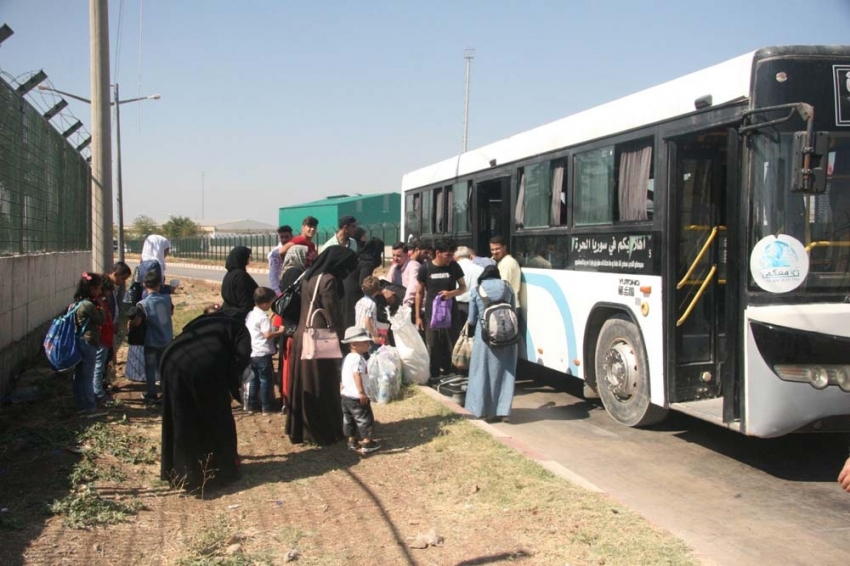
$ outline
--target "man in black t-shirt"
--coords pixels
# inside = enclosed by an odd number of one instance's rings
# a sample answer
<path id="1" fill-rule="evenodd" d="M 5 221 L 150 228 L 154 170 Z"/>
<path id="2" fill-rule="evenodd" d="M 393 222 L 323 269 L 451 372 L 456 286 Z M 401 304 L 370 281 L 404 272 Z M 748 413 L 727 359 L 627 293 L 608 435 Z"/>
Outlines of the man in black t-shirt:
<path id="1" fill-rule="evenodd" d="M 466 291 L 463 270 L 453 258 L 456 247 L 452 239 L 436 240 L 434 259 L 422 263 L 417 276 L 419 284 L 415 297 L 416 327 L 425 331 L 425 340 L 430 356 L 431 383 L 436 382 L 440 376 L 452 372 L 451 355 L 453 346 L 458 337 L 460 329 L 466 321 L 460 321 L 457 303 L 454 298 Z M 443 329 L 430 329 L 434 298 L 439 295 L 444 299 L 451 299 L 451 328 Z"/>

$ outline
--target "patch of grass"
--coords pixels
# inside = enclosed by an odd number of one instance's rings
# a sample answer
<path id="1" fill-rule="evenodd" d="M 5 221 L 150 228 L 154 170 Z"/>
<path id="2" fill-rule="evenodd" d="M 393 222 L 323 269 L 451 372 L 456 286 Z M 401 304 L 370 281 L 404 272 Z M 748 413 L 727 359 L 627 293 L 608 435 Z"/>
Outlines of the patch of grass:
<path id="1" fill-rule="evenodd" d="M 82 487 L 67 496 L 52 503 L 49 508 L 52 513 L 63 516 L 63 523 L 70 528 L 80 529 L 126 521 L 130 517 L 146 507 L 138 499 L 125 502 L 108 500 L 103 498 L 89 485 L 83 485 Z"/>
<path id="2" fill-rule="evenodd" d="M 78 431 L 67 426 L 41 426 L 40 422 L 38 426 L 34 425 L 8 430 L 0 435 L 0 458 L 11 448 L 31 450 L 44 449 L 57 449 L 74 441 Z"/>
<path id="3" fill-rule="evenodd" d="M 75 465 L 69 476 L 72 486 L 77 486 L 98 481 L 108 481 L 118 483 L 124 481 L 127 476 L 123 470 L 111 464 L 105 469 L 97 466 L 93 460 L 85 456 L 80 462 Z"/>
<path id="4" fill-rule="evenodd" d="M 18 519 L 13 516 L 11 516 L 7 513 L 2 513 L 0 516 L 0 532 L 8 532 L 15 531 L 19 530 L 23 528 L 23 523 Z"/>
<path id="5" fill-rule="evenodd" d="M 199 566 L 211 564 L 226 566 L 245 566 L 271 564 L 274 562 L 267 556 L 261 556 L 246 554 L 241 551 L 228 555 L 226 552 L 229 546 L 242 542 L 242 538 L 236 529 L 231 526 L 225 514 L 219 514 L 208 525 L 186 541 L 187 554 L 176 561 L 179 566 Z"/>
<path id="6" fill-rule="evenodd" d="M 648 526 L 640 516 L 602 496 L 582 490 L 554 476 L 539 465 L 500 443 L 488 434 L 464 420 L 453 420 L 442 423 L 439 434 L 425 447 L 430 456 L 452 464 L 428 487 L 436 497 L 455 502 L 448 505 L 447 512 L 460 517 L 469 509 L 474 509 L 477 520 L 497 524 L 516 517 L 518 523 L 525 523 L 525 517 L 532 516 L 536 525 L 569 526 L 569 543 L 546 549 L 547 555 L 568 561 L 605 560 L 607 564 L 657 563 L 662 564 L 694 564 L 685 545 L 678 540 Z"/>
<path id="7" fill-rule="evenodd" d="M 93 424 L 80 435 L 79 440 L 87 446 L 88 452 L 95 455 L 102 454 L 109 454 L 126 463 L 133 464 L 152 464 L 158 461 L 156 449 L 151 440 L 139 434 L 131 434 L 116 428 L 108 423 L 103 422 Z"/>
<path id="8" fill-rule="evenodd" d="M 181 308 L 176 308 L 172 318 L 172 324 L 175 331 L 175 336 L 182 332 L 186 324 L 203 313 L 204 306 L 186 307 Z"/>

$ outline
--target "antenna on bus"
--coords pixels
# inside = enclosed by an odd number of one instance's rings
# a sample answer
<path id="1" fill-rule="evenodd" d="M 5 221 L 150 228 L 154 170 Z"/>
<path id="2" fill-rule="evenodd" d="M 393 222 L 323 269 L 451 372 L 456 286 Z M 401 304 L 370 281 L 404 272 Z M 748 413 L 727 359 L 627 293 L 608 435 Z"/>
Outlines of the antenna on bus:
<path id="1" fill-rule="evenodd" d="M 466 73 L 464 115 L 463 146 L 463 153 L 467 152 L 468 130 L 468 117 L 469 103 L 470 79 L 471 63 L 475 52 L 474 48 L 468 48 L 464 50 L 464 54 Z"/>

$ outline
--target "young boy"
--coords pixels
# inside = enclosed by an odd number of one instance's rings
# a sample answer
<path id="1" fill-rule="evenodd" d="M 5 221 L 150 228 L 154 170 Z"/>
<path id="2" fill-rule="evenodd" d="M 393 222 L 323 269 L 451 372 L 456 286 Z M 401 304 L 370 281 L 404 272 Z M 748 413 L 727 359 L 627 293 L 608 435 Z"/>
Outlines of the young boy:
<path id="1" fill-rule="evenodd" d="M 163 351 L 173 338 L 172 316 L 174 308 L 169 294 L 161 294 L 161 273 L 156 270 L 150 270 L 144 277 L 143 283 L 148 295 L 137 304 L 138 309 L 143 312 L 143 316 L 136 316 L 132 313 L 131 324 L 136 327 L 143 323 L 146 325 L 144 343 L 145 372 L 147 391 L 143 397 L 145 403 L 154 404 L 162 402 L 157 390 L 158 371 Z"/>
<path id="2" fill-rule="evenodd" d="M 365 329 L 368 335 L 374 343 L 380 344 L 382 341 L 378 334 L 377 319 L 377 307 L 374 298 L 380 291 L 380 280 L 372 276 L 367 276 L 363 281 L 361 288 L 364 295 L 355 305 L 355 325 Z"/>
<path id="3" fill-rule="evenodd" d="M 369 350 L 371 340 L 366 330 L 358 326 L 348 327 L 342 342 L 350 345 L 350 353 L 344 358 L 342 369 L 341 395 L 343 415 L 343 432 L 348 438 L 348 449 L 365 455 L 373 452 L 381 448 L 372 438 L 374 419 L 369 398 L 365 393 L 363 378 L 367 371 L 366 362 L 362 355 Z"/>
<path id="4" fill-rule="evenodd" d="M 270 319 L 267 313 L 270 309 L 276 294 L 272 289 L 265 287 L 258 287 L 253 294 L 255 306 L 247 316 L 245 322 L 251 337 L 252 350 L 251 355 L 251 367 L 253 376 L 244 393 L 244 409 L 251 414 L 253 408 L 257 403 L 257 394 L 258 388 L 261 408 L 264 415 L 270 414 L 273 410 L 274 396 L 274 384 L 273 357 L 276 351 L 275 346 L 275 339 L 283 334 L 284 329 L 273 330 Z"/>

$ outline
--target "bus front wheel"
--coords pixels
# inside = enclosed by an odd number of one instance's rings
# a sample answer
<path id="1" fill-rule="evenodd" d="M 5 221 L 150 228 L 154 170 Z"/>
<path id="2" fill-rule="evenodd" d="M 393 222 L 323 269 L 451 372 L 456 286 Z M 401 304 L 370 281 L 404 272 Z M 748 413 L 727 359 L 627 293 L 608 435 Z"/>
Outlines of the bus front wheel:
<path id="1" fill-rule="evenodd" d="M 639 332 L 634 323 L 625 318 L 616 317 L 609 319 L 603 324 L 598 337 L 595 358 L 597 388 L 605 409 L 613 419 L 622 424 L 633 427 L 650 425 L 661 421 L 666 415 L 667 409 L 651 404 L 648 364 L 645 349 Z"/>

